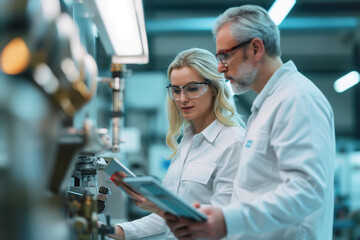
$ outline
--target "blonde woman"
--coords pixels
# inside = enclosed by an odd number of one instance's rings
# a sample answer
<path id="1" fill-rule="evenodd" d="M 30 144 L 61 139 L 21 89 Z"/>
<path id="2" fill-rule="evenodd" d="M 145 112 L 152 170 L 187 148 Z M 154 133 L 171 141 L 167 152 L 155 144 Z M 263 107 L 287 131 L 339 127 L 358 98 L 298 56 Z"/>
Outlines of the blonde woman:
<path id="1" fill-rule="evenodd" d="M 239 162 L 239 157 L 245 131 L 243 122 L 236 112 L 231 93 L 222 75 L 217 70 L 217 61 L 214 55 L 203 49 L 194 48 L 179 53 L 168 68 L 168 76 L 170 83 L 167 87 L 168 92 L 167 103 L 169 126 L 166 142 L 172 151 L 172 160 L 167 173 L 163 180 L 163 185 L 183 199 L 191 204 L 198 202 L 202 205 L 211 205 L 216 206 L 229 204 L 233 187 L 233 182 Z M 135 201 L 137 206 L 155 213 L 131 222 L 116 224 L 116 233 L 110 237 L 117 239 L 133 239 L 152 236 L 156 239 L 175 239 L 174 235 L 170 232 L 163 218 L 163 213 L 145 199 L 124 186 L 121 178 L 123 174 L 119 173 L 112 176 L 113 182 L 117 185 L 121 185 L 124 189 Z"/>

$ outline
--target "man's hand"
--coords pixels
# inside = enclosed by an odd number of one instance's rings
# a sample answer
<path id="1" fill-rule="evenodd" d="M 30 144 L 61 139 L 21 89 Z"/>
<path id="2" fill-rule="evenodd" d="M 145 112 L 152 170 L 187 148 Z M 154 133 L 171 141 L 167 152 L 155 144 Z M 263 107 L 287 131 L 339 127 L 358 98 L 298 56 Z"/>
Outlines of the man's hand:
<path id="1" fill-rule="evenodd" d="M 165 214 L 165 219 L 167 224 L 177 239 L 184 240 L 191 240 L 195 238 L 192 238 L 190 229 L 188 227 L 191 223 L 191 221 L 185 218 L 179 218 L 167 212 Z"/>
<path id="2" fill-rule="evenodd" d="M 217 239 L 221 239 L 221 238 L 226 236 L 226 230 L 225 221 L 221 209 L 213 207 L 205 207 L 200 209 L 209 219 L 205 222 L 201 223 L 199 222 L 195 222 L 185 218 L 177 218 L 170 214 L 166 213 L 165 216 L 166 222 L 169 227 L 173 233 L 178 239 L 183 240 L 191 240 L 199 238 L 204 238 L 213 240 Z"/>
<path id="3" fill-rule="evenodd" d="M 114 184 L 121 187 L 128 195 L 131 199 L 133 199 L 136 205 L 144 210 L 156 213 L 162 217 L 164 217 L 164 211 L 163 211 L 150 201 L 142 195 L 137 192 L 122 180 L 126 177 L 126 174 L 122 172 L 118 172 L 113 175 L 112 175 L 110 179 L 114 182 Z"/>

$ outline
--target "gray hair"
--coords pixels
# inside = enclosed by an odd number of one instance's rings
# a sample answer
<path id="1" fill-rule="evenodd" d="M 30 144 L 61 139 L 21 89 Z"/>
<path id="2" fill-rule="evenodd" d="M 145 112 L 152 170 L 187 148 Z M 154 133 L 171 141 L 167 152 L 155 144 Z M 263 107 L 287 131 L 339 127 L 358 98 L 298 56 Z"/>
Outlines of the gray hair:
<path id="1" fill-rule="evenodd" d="M 280 44 L 280 33 L 278 28 L 270 17 L 265 9 L 259 6 L 253 5 L 247 4 L 249 5 L 243 5 L 239 7 L 234 7 L 227 10 L 216 19 L 212 32 L 215 37 L 221 27 L 225 24 L 229 22 L 231 23 L 231 32 L 233 36 L 239 43 L 253 38 L 257 38 L 261 39 L 264 43 L 267 54 L 272 57 L 279 56 L 281 55 Z"/>

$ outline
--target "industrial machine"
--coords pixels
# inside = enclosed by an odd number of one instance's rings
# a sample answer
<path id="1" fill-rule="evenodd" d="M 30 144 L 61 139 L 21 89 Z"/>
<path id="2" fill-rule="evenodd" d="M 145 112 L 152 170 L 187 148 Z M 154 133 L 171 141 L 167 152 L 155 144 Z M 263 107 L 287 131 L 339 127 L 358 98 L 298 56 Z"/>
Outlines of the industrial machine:
<path id="1" fill-rule="evenodd" d="M 106 200 L 112 192 L 105 186 L 98 186 L 97 175 L 107 164 L 102 156 L 114 156 L 121 151 L 121 132 L 123 119 L 125 80 L 127 75 L 126 64 L 135 63 L 146 63 L 148 59 L 147 42 L 141 1 L 135 0 L 110 1 L 87 0 L 83 1 L 39 0 L 5 0 L 0 2 L 0 172 L 0 238 L 11 240 L 23 239 L 30 240 L 64 240 L 79 239 L 83 240 L 104 239 L 106 235 L 115 231 L 108 216 L 102 224 L 98 217 L 106 208 Z M 98 84 L 106 84 L 113 94 L 107 117 L 100 128 L 97 117 L 97 102 L 101 96 L 96 93 Z M 99 72 L 107 74 L 106 70 L 100 69 L 97 54 L 100 44 L 104 47 L 109 58 L 108 70 L 109 76 L 100 76 Z M 114 20 L 111 16 L 124 17 L 118 22 Z M 117 28 L 112 28 L 109 24 L 119 24 Z M 121 30 L 114 36 L 115 29 Z"/>

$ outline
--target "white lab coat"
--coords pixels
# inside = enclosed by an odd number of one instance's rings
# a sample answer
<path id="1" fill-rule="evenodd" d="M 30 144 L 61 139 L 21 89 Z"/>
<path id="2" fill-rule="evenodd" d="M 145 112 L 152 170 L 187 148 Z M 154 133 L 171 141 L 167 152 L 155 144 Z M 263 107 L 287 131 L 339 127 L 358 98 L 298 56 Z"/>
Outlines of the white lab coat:
<path id="1" fill-rule="evenodd" d="M 242 150 L 240 166 L 234 182 L 234 193 L 230 205 L 222 208 L 225 218 L 228 235 L 231 239 L 302 240 L 325 240 L 332 239 L 333 208 L 334 199 L 333 182 L 335 155 L 334 118 L 332 109 L 328 101 L 316 86 L 308 79 L 298 72 L 293 62 L 289 61 L 277 70 L 254 101 Z"/>
<path id="2" fill-rule="evenodd" d="M 245 132 L 244 128 L 225 126 L 216 120 L 205 129 L 201 133 L 194 135 L 192 127 L 187 128 L 179 146 L 177 155 L 173 158 L 166 175 L 163 180 L 163 185 L 171 191 L 189 203 L 199 202 L 203 204 L 213 205 L 217 206 L 229 204 L 233 189 L 233 182 L 239 163 L 240 150 Z M 175 239 L 162 218 L 155 214 L 152 214 L 137 220 L 130 222 L 118 224 L 124 229 L 126 239 L 133 239 L 151 236 L 156 234 L 165 233 L 157 239 Z"/>

